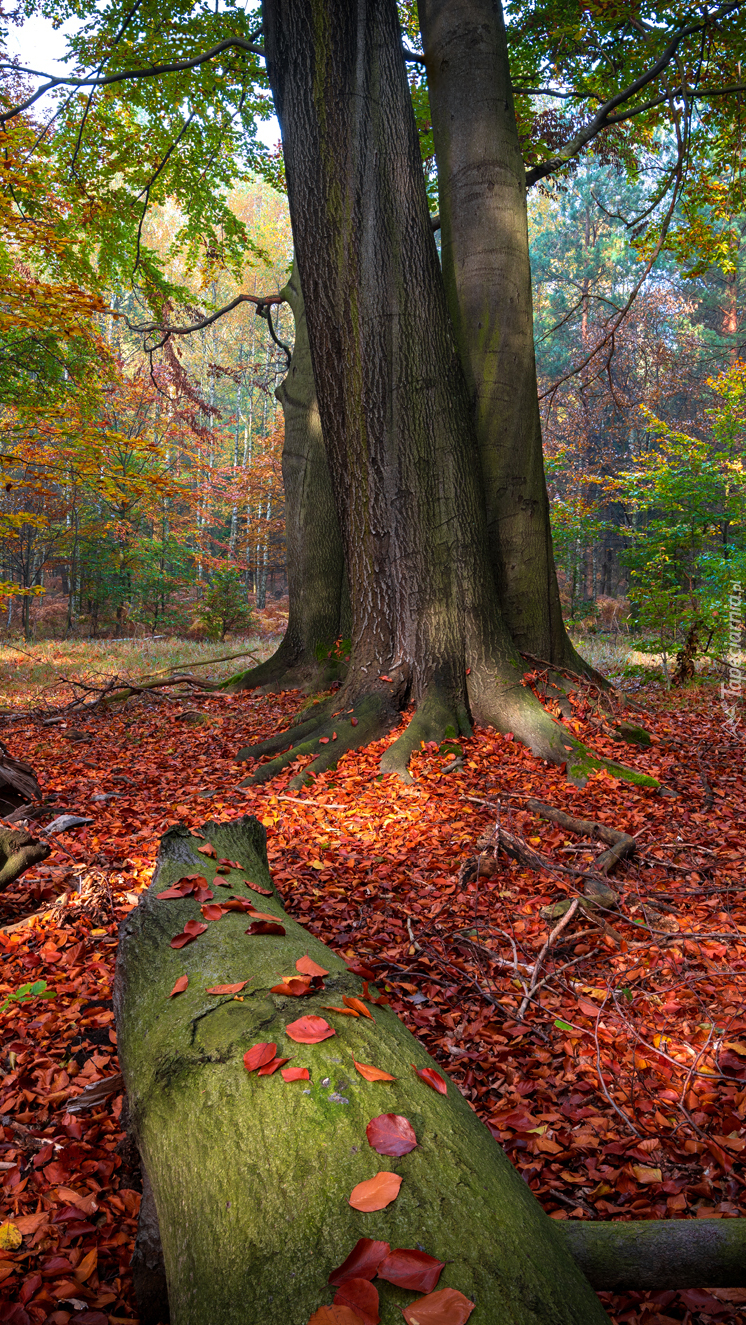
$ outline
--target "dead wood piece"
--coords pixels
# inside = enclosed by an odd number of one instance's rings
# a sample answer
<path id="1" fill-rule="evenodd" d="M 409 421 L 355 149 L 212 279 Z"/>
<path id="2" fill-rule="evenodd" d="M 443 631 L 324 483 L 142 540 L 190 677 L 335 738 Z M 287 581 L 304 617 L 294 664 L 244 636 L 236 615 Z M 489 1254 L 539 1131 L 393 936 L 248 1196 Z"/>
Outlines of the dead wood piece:
<path id="1" fill-rule="evenodd" d="M 581 898 L 575 898 L 564 915 L 550 932 L 535 962 L 528 990 L 522 1001 L 516 1018 L 518 1022 L 522 1020 L 536 987 L 542 965 L 552 945 L 559 935 L 567 926 L 581 908 L 582 902 Z"/>
<path id="2" fill-rule="evenodd" d="M 26 830 L 17 828 L 0 828 L 0 890 L 4 890 L 8 885 L 16 880 L 31 866 L 38 864 L 49 856 L 50 848 L 48 844 L 33 837 Z"/>
<path id="3" fill-rule="evenodd" d="M 104 1102 L 110 1095 L 121 1093 L 124 1089 L 124 1078 L 120 1073 L 93 1083 L 86 1087 L 76 1096 L 69 1099 L 66 1104 L 66 1111 L 71 1114 L 80 1113 L 91 1109 Z"/>
<path id="4" fill-rule="evenodd" d="M 22 806 L 41 798 L 41 789 L 33 770 L 28 764 L 12 757 L 3 743 L 0 741 L 0 815 L 8 814 Z"/>
<path id="5" fill-rule="evenodd" d="M 565 830 L 606 842 L 611 849 L 601 854 L 595 862 L 596 869 L 605 875 L 611 872 L 624 857 L 634 854 L 636 843 L 634 837 L 622 831 L 600 823 L 576 818 L 560 810 L 531 798 L 526 803 L 528 808 L 542 818 L 557 824 Z"/>
<path id="6" fill-rule="evenodd" d="M 14 1140 L 19 1147 L 26 1150 L 38 1151 L 49 1144 L 48 1138 L 39 1138 L 27 1127 L 19 1123 L 10 1115 L 0 1115 L 0 1126 L 7 1128 L 12 1132 Z"/>

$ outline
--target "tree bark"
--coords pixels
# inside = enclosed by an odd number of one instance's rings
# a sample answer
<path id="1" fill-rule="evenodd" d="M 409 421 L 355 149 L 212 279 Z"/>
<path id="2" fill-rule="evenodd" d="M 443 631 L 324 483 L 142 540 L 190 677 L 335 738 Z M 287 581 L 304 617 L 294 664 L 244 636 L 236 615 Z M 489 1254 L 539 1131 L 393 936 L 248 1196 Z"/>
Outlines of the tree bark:
<path id="1" fill-rule="evenodd" d="M 296 261 L 282 294 L 292 308 L 295 321 L 295 339 L 289 371 L 275 394 L 283 407 L 285 430 L 282 464 L 285 499 L 289 614 L 287 630 L 277 651 L 270 659 L 230 679 L 224 688 L 234 691 L 262 686 L 268 691 L 313 685 L 322 689 L 329 685 L 341 668 L 326 657 L 339 636 L 349 635 L 349 606 L 344 579 L 344 559 L 318 409 L 298 266 Z"/>
<path id="2" fill-rule="evenodd" d="M 553 553 L 537 391 L 524 164 L 516 124 L 501 0 L 419 0 L 418 9 L 425 57 L 438 177 L 443 273 L 449 309 L 467 382 L 481 460 L 490 557 L 503 615 L 516 646 L 559 665 L 585 668 L 568 639 L 562 618 Z"/>
<path id="3" fill-rule="evenodd" d="M 114 997 L 120 1060 L 127 1089 L 128 1115 L 154 1198 L 141 1240 L 146 1271 L 138 1279 L 142 1325 L 160 1320 L 153 1212 L 160 1229 L 172 1325 L 245 1325 L 246 1321 L 279 1321 L 301 1325 L 334 1295 L 326 1280 L 363 1236 L 388 1241 L 392 1247 L 418 1247 L 446 1262 L 438 1287 L 449 1285 L 476 1301 L 481 1325 L 591 1325 L 608 1319 L 591 1288 L 576 1268 L 557 1223 L 548 1219 L 504 1154 L 452 1084 L 444 1097 L 427 1086 L 412 1069 L 435 1066 L 390 1008 L 372 1007 L 373 1019 L 342 1017 L 326 1008 L 362 991 L 342 960 L 285 914 L 277 896 L 260 897 L 241 882 L 243 873 L 269 887 L 264 830 L 255 818 L 204 827 L 219 856 L 240 861 L 242 869 L 230 876 L 230 890 L 281 921 L 285 935 L 246 936 L 247 915 L 231 911 L 181 951 L 171 948 L 170 939 L 201 912 L 195 900 L 158 900 L 155 893 L 197 868 L 211 876 L 213 865 L 195 851 L 200 842 L 178 827 L 163 837 L 155 881 L 121 926 Z M 417 1148 L 397 1160 L 377 1154 L 366 1142 L 366 1125 L 384 1111 L 406 1116 L 417 1133 Z M 286 1084 L 278 1072 L 266 1078 L 245 1072 L 242 1056 L 255 1042 L 275 1042 L 279 1054 L 310 1070 L 310 1080 Z M 364 1215 L 347 1203 L 353 1187 L 380 1171 L 393 1171 L 403 1179 L 400 1194 L 386 1209 Z M 305 953 L 327 971 L 326 989 L 298 999 L 271 991 Z M 308 1015 L 325 1017 L 337 1034 L 317 1045 L 300 1045 L 286 1035 L 287 1024 Z M 379 1281 L 382 1325 L 394 1325 L 416 1294 Z M 391 1083 L 369 1083 L 356 1072 L 353 1060 L 392 1072 Z M 248 981 L 239 999 L 206 994 L 214 983 Z M 190 977 L 187 991 L 169 1000 L 174 981 L 185 972 Z"/>

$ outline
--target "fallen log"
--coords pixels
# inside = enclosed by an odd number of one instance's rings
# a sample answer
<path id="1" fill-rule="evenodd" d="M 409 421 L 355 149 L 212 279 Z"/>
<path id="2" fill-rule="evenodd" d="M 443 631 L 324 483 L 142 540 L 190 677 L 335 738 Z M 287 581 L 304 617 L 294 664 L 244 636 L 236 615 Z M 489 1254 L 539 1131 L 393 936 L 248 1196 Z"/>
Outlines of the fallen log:
<path id="1" fill-rule="evenodd" d="M 120 1062 L 127 1090 L 129 1127 L 141 1153 L 147 1196 L 133 1269 L 142 1325 L 163 1320 L 162 1282 L 158 1261 L 159 1229 L 172 1325 L 245 1325 L 250 1320 L 302 1325 L 336 1293 L 326 1282 L 363 1237 L 446 1261 L 438 1282 L 476 1303 L 479 1325 L 589 1325 L 609 1319 L 567 1249 L 560 1223 L 549 1219 L 499 1147 L 455 1087 L 436 1074 L 432 1088 L 414 1069 L 436 1072 L 435 1063 L 388 1007 L 366 1004 L 370 1015 L 350 1016 L 329 1009 L 365 993 L 342 959 L 286 915 L 276 894 L 259 896 L 243 879 L 271 889 L 263 827 L 251 818 L 203 828 L 218 857 L 241 863 L 241 869 L 213 879 L 216 862 L 197 852 L 201 842 L 179 827 L 164 835 L 154 882 L 121 926 L 114 999 Z M 235 896 L 250 910 L 227 912 L 182 948 L 171 945 L 189 921 L 203 921 L 194 897 L 159 899 L 157 894 L 195 871 L 208 878 L 215 904 Z M 387 1113 L 406 1118 L 416 1134 L 416 1148 L 397 1157 L 377 1152 L 366 1139 L 368 1123 Z M 309 1079 L 286 1082 L 279 1071 L 263 1076 L 244 1067 L 244 1054 L 258 1043 L 276 1045 L 276 1054 L 309 1071 Z M 385 1208 L 363 1211 L 349 1204 L 353 1188 L 381 1173 L 400 1177 L 401 1189 Z M 276 991 L 284 976 L 299 978 L 295 962 L 306 955 L 327 972 L 323 985 L 299 997 Z M 393 1325 L 418 1293 L 378 1278 L 381 1325 Z M 299 1043 L 293 1023 L 309 1016 L 323 1019 L 332 1033 L 320 1043 Z M 357 1063 L 391 1074 L 392 1081 L 371 1081 L 358 1072 Z M 210 994 L 208 989 L 247 982 L 236 994 Z M 177 979 L 188 976 L 187 990 L 169 998 Z M 272 925 L 283 933 L 260 932 Z"/>
<path id="2" fill-rule="evenodd" d="M 48 844 L 40 841 L 23 829 L 0 827 L 0 892 L 16 880 L 31 866 L 38 864 L 49 856 L 50 848 Z"/>
<path id="3" fill-rule="evenodd" d="M 725 1288 L 746 1286 L 746 1218 L 727 1219 L 674 1219 L 624 1222 L 620 1221 L 602 1222 L 574 1220 L 563 1221 L 558 1225 L 567 1246 L 580 1268 L 596 1289 L 611 1291 L 637 1291 L 712 1287 Z"/>

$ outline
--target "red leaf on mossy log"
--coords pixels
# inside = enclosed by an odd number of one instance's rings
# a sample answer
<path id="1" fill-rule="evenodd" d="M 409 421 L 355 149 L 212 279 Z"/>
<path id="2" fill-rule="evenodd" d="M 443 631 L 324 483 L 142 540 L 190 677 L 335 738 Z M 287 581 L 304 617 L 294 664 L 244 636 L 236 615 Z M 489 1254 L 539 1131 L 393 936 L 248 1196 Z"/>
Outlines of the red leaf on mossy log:
<path id="1" fill-rule="evenodd" d="M 442 1076 L 433 1069 L 428 1067 L 421 1069 L 417 1069 L 415 1064 L 411 1064 L 417 1076 L 437 1092 L 443 1095 L 447 1095 L 447 1085 Z"/>
<path id="2" fill-rule="evenodd" d="M 291 1039 L 299 1043 L 313 1044 L 319 1043 L 337 1033 L 324 1019 L 317 1016 L 310 1015 L 301 1018 L 286 1026 L 286 1032 Z"/>
<path id="3" fill-rule="evenodd" d="M 304 980 L 298 977 L 290 977 L 281 984 L 271 987 L 271 992 L 299 997 L 307 995 L 313 992 L 311 984 L 309 980 Z"/>
<path id="4" fill-rule="evenodd" d="M 267 896 L 272 896 L 274 891 L 270 888 L 267 888 L 244 878 L 243 882 L 245 886 L 260 894 Z"/>
<path id="5" fill-rule="evenodd" d="M 377 1288 L 368 1280 L 360 1277 L 347 1279 L 338 1289 L 334 1299 L 334 1305 L 342 1305 L 349 1306 L 357 1314 L 364 1325 L 379 1325 L 380 1318 L 379 1309 L 379 1297 Z"/>
<path id="6" fill-rule="evenodd" d="M 358 1012 L 358 1014 L 372 1020 L 375 1020 L 369 1010 L 359 998 L 343 995 L 343 1003 L 351 1009 Z"/>
<path id="7" fill-rule="evenodd" d="M 419 1299 L 402 1312 L 407 1325 L 464 1325 L 474 1308 L 475 1304 L 454 1288 L 445 1288 Z"/>
<path id="8" fill-rule="evenodd" d="M 397 1248 L 393 1250 L 385 1257 L 378 1270 L 379 1277 L 399 1287 L 414 1291 L 429 1293 L 435 1288 L 445 1263 L 418 1250 Z"/>
<path id="9" fill-rule="evenodd" d="M 390 1243 L 364 1238 L 360 1238 L 351 1252 L 342 1264 L 330 1273 L 328 1283 L 336 1287 L 351 1278 L 373 1279 L 378 1271 L 379 1266 L 389 1253 Z"/>
<path id="10" fill-rule="evenodd" d="M 359 1014 L 356 1010 L 332 1005 L 322 1005 L 324 1010 L 329 1010 L 337 1013 L 341 1015 L 359 1018 Z"/>
<path id="11" fill-rule="evenodd" d="M 360 1317 L 350 1308 L 344 1305 L 333 1305 L 331 1306 L 323 1306 L 316 1311 L 309 1320 L 307 1325 L 361 1325 Z"/>
<path id="12" fill-rule="evenodd" d="M 310 1080 L 310 1074 L 308 1068 L 294 1067 L 289 1068 L 284 1068 L 281 1073 L 283 1080 L 287 1083 L 299 1080 Z"/>
<path id="13" fill-rule="evenodd" d="M 268 1076 L 273 1074 L 276 1070 L 289 1061 L 289 1058 L 285 1057 L 278 1057 L 261 1067 L 258 1072 L 258 1076 Z"/>
<path id="14" fill-rule="evenodd" d="M 217 985 L 206 989 L 206 994 L 219 995 L 234 994 L 240 992 L 246 985 L 249 982 L 245 980 L 237 983 Z"/>
<path id="15" fill-rule="evenodd" d="M 226 912 L 225 908 L 221 905 L 217 903 L 207 903 L 201 907 L 201 912 L 205 920 L 210 921 L 215 921 L 220 919 Z"/>
<path id="16" fill-rule="evenodd" d="M 198 853 L 217 860 L 217 854 L 215 848 L 209 843 L 205 843 L 205 845 L 197 848 Z"/>
<path id="17" fill-rule="evenodd" d="M 277 1046 L 275 1042 L 259 1042 L 254 1045 L 243 1056 L 244 1065 L 247 1071 L 251 1072 L 269 1063 L 275 1058 Z"/>
<path id="18" fill-rule="evenodd" d="M 372 1065 L 367 1065 L 360 1063 L 353 1059 L 353 1063 L 357 1070 L 364 1079 L 370 1082 L 374 1082 L 393 1081 L 397 1079 L 394 1076 Z"/>
<path id="19" fill-rule="evenodd" d="M 323 977 L 329 974 L 329 971 L 319 965 L 311 959 L 308 955 L 304 955 L 296 961 L 295 965 L 297 971 L 305 975 Z"/>
<path id="20" fill-rule="evenodd" d="M 286 932 L 283 926 L 280 923 L 261 920 L 253 923 L 250 926 L 245 932 L 250 935 L 276 935 L 283 936 Z"/>
<path id="21" fill-rule="evenodd" d="M 231 860 L 226 858 L 220 858 L 218 862 L 220 866 L 226 866 L 232 869 L 241 870 L 244 868 L 240 862 Z"/>
<path id="22" fill-rule="evenodd" d="M 374 1177 L 356 1185 L 349 1198 L 349 1203 L 352 1208 L 365 1212 L 374 1212 L 385 1208 L 397 1198 L 403 1178 L 397 1174 L 386 1171 L 379 1171 Z"/>
<path id="23" fill-rule="evenodd" d="M 181 975 L 176 981 L 169 997 L 173 997 L 185 991 L 188 986 L 188 975 Z"/>
<path id="24" fill-rule="evenodd" d="M 199 889 L 207 888 L 207 880 L 205 876 L 194 873 L 182 877 L 164 891 L 155 896 L 159 899 L 170 899 L 186 897 Z"/>
<path id="25" fill-rule="evenodd" d="M 170 942 L 170 946 L 175 949 L 179 949 L 185 946 L 207 930 L 207 925 L 192 919 L 186 922 L 183 932 L 175 936 Z"/>
<path id="26" fill-rule="evenodd" d="M 386 1113 L 372 1119 L 367 1125 L 366 1133 L 370 1146 L 380 1154 L 399 1157 L 408 1153 L 417 1146 L 417 1138 L 411 1124 L 405 1117 L 391 1113 Z"/>

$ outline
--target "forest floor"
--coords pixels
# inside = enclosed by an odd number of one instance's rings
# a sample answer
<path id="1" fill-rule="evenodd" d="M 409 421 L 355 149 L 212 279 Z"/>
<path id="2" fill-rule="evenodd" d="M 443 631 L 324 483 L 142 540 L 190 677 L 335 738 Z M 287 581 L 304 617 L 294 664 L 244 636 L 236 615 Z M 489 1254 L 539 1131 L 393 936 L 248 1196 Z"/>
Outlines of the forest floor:
<path id="1" fill-rule="evenodd" d="M 55 810 L 90 816 L 91 824 L 54 838 L 51 856 L 0 897 L 1 1003 L 26 982 L 45 981 L 53 998 L 9 1003 L 0 1014 L 0 1233 L 0 1321 L 16 1325 L 121 1325 L 138 1319 L 128 1271 L 139 1201 L 137 1172 L 119 1126 L 123 1094 L 114 1092 L 86 1111 L 74 1112 L 75 1096 L 118 1071 L 111 993 L 118 924 L 151 881 L 160 835 L 177 820 L 197 829 L 204 821 L 255 813 L 267 827 L 270 868 L 288 912 L 350 961 L 369 969 L 398 1012 L 491 1128 L 552 1219 L 728 1218 L 746 1215 L 746 1012 L 745 789 L 743 729 L 728 730 L 714 684 L 672 693 L 637 687 L 633 696 L 647 710 L 630 715 L 654 735 L 647 750 L 612 742 L 591 690 L 574 695 L 571 727 L 596 750 L 659 777 L 670 796 L 597 775 L 577 789 L 510 738 L 482 728 L 463 744 L 463 765 L 431 744 L 413 758 L 411 786 L 376 774 L 383 742 L 351 755 L 301 793 L 286 790 L 295 765 L 269 785 L 242 786 L 248 765 L 236 762 L 237 749 L 283 725 L 298 706 L 298 697 L 204 694 L 185 702 L 148 695 L 46 727 L 32 708 L 50 702 L 49 681 L 18 670 L 12 703 L 29 715 L 3 725 L 0 735 L 12 754 L 32 764 Z M 537 958 L 552 926 L 541 909 L 578 893 L 578 869 L 587 869 L 600 846 L 541 819 L 526 806 L 530 797 L 634 835 L 638 850 L 612 876 L 620 904 L 602 920 L 580 912 L 558 937 L 535 976 L 536 993 L 520 1016 Z M 600 1294 L 611 1320 L 639 1325 L 744 1321 L 746 1290 L 711 1287 L 679 1292 Z M 534 869 L 483 846 L 499 825 L 543 858 Z M 480 853 L 487 875 L 466 864 Z"/>

